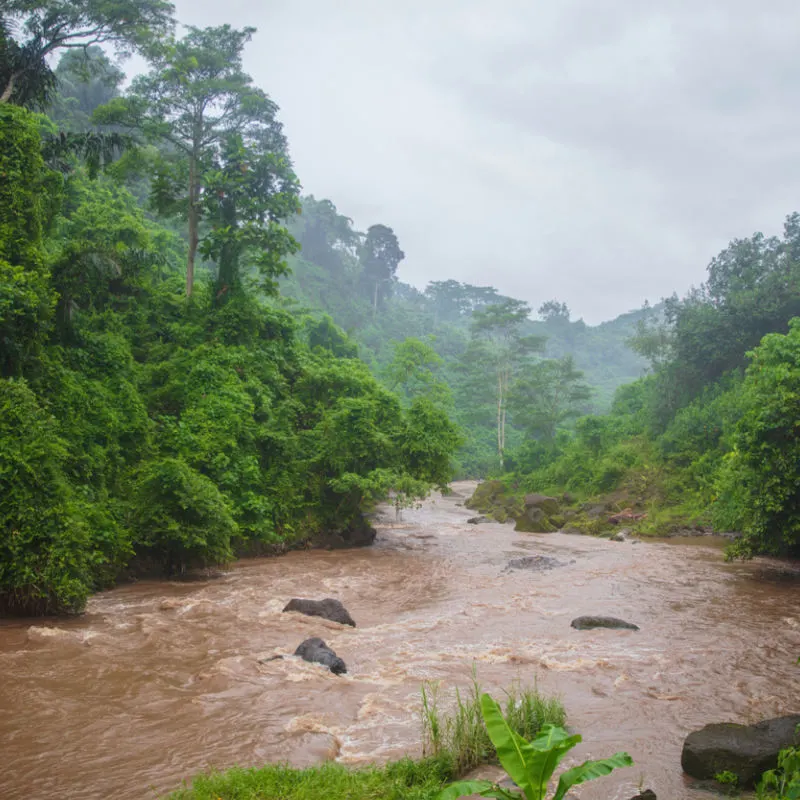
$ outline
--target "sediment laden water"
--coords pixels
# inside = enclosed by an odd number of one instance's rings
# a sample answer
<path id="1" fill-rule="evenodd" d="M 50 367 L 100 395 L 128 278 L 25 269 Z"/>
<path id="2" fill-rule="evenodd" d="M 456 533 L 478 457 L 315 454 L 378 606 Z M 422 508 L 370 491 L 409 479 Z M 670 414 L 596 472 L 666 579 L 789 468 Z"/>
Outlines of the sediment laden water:
<path id="1" fill-rule="evenodd" d="M 419 688 L 423 681 L 441 681 L 446 688 L 468 684 L 473 662 L 486 689 L 497 691 L 516 679 L 562 695 L 571 725 L 585 736 L 575 759 L 604 756 L 627 748 L 637 765 L 575 793 L 586 800 L 631 797 L 640 781 L 668 800 L 697 798 L 680 772 L 680 748 L 686 733 L 710 721 L 750 721 L 800 710 L 800 582 L 787 566 L 766 560 L 726 565 L 714 540 L 630 544 L 562 534 L 517 534 L 509 524 L 466 525 L 469 512 L 459 506 L 473 487 L 459 483 L 456 496 L 431 500 L 396 523 L 388 511 L 374 547 L 355 551 L 291 553 L 287 557 L 240 562 L 222 577 L 197 582 L 142 582 L 95 596 L 83 618 L 62 621 L 0 623 L 0 796 L 6 800 L 138 798 L 158 796 L 200 770 L 283 760 L 303 766 L 331 758 L 352 765 L 420 753 Z M 280 611 L 291 597 L 340 598 L 359 624 L 356 629 Z M 350 673 L 340 677 L 294 658 L 259 662 L 275 654 L 290 654 L 305 637 L 320 635 L 346 662 Z M 569 621 L 582 614 L 611 614 L 639 624 L 641 631 L 573 631 Z M 505 570 L 510 558 L 537 554 L 554 557 L 567 565 L 543 572 Z"/>

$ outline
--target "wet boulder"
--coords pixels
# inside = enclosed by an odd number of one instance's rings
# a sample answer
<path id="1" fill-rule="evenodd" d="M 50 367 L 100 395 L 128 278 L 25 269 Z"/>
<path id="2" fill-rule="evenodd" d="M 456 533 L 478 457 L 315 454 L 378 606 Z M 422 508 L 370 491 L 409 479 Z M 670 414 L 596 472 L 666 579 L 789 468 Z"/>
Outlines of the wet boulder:
<path id="1" fill-rule="evenodd" d="M 347 673 L 345 662 L 330 648 L 326 644 L 323 640 L 317 637 L 313 637 L 302 642 L 295 651 L 294 655 L 299 656 L 304 660 L 311 663 L 318 663 L 329 668 L 331 672 L 338 675 Z"/>
<path id="2" fill-rule="evenodd" d="M 571 627 L 580 630 L 587 630 L 599 628 L 639 630 L 638 626 L 615 617 L 595 616 L 582 616 L 572 620 Z"/>
<path id="3" fill-rule="evenodd" d="M 492 521 L 488 517 L 481 515 L 480 516 L 472 517 L 467 520 L 467 523 L 475 525 L 484 523 Z"/>
<path id="4" fill-rule="evenodd" d="M 356 627 L 356 623 L 340 601 L 332 598 L 327 598 L 319 600 L 298 599 L 294 598 L 284 607 L 283 612 L 295 611 L 310 616 L 319 617 L 345 625 Z"/>
<path id="5" fill-rule="evenodd" d="M 681 758 L 681 765 L 685 773 L 697 779 L 711 779 L 718 773 L 729 771 L 739 776 L 739 786 L 753 786 L 765 770 L 776 768 L 779 751 L 800 742 L 796 729 L 800 722 L 800 714 L 765 720 L 754 725 L 743 725 L 731 723 L 713 723 L 689 734 L 684 742 Z"/>
<path id="6" fill-rule="evenodd" d="M 640 793 L 630 799 L 631 800 L 657 800 L 656 793 L 649 789 L 646 789 Z"/>

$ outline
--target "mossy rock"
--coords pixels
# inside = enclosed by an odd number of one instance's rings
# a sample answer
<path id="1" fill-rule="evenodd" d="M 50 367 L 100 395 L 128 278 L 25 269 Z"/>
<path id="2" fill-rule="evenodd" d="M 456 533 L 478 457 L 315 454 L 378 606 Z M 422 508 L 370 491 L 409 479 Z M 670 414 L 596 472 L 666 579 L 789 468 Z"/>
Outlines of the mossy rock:
<path id="1" fill-rule="evenodd" d="M 517 519 L 514 530 L 518 532 L 535 533 L 550 533 L 555 532 L 559 529 L 554 525 L 545 517 L 536 521 L 529 519 L 526 515 Z"/>
<path id="2" fill-rule="evenodd" d="M 549 518 L 541 508 L 531 506 L 526 509 L 524 514 L 518 516 L 516 521 L 515 530 L 521 532 L 528 532 L 549 533 L 558 530 L 558 526 Z"/>
<path id="3" fill-rule="evenodd" d="M 556 498 L 536 493 L 528 493 L 524 499 L 525 509 L 533 507 L 541 509 L 547 516 L 559 513 L 560 505 Z"/>
<path id="4" fill-rule="evenodd" d="M 506 495 L 506 485 L 501 481 L 494 480 L 490 481 L 486 481 L 478 485 L 474 493 L 464 504 L 467 508 L 480 511 L 487 514 L 493 507 L 501 503 L 498 501 Z"/>

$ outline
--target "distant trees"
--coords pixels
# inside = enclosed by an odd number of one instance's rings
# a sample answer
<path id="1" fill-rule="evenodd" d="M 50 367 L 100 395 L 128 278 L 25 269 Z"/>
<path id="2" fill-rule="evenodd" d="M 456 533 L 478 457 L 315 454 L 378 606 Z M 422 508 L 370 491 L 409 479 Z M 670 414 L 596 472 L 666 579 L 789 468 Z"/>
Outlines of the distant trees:
<path id="1" fill-rule="evenodd" d="M 560 359 L 542 360 L 519 377 L 510 389 L 508 405 L 516 425 L 524 429 L 529 436 L 551 445 L 555 440 L 557 431 L 569 421 L 585 413 L 585 406 L 591 395 L 591 389 L 585 382 L 583 372 L 577 369 L 571 356 Z"/>
<path id="2" fill-rule="evenodd" d="M 540 337 L 524 334 L 523 327 L 530 314 L 530 307 L 521 300 L 510 300 L 487 306 L 473 314 L 471 327 L 474 345 L 465 353 L 465 359 L 473 371 L 477 368 L 485 372 L 486 378 L 492 375 L 496 410 L 497 452 L 501 469 L 504 465 L 509 393 L 514 382 L 522 370 L 530 364 L 530 356 L 543 350 L 544 340 Z"/>
<path id="3" fill-rule="evenodd" d="M 360 249 L 360 257 L 365 285 L 369 287 L 370 293 L 373 299 L 373 315 L 383 302 L 392 292 L 392 284 L 396 279 L 397 266 L 405 258 L 405 254 L 400 248 L 397 237 L 390 227 L 381 224 L 377 224 L 369 227 Z"/>
<path id="4" fill-rule="evenodd" d="M 542 304 L 538 310 L 538 314 L 541 319 L 546 322 L 555 320 L 569 322 L 570 318 L 570 311 L 566 303 L 551 300 Z"/>

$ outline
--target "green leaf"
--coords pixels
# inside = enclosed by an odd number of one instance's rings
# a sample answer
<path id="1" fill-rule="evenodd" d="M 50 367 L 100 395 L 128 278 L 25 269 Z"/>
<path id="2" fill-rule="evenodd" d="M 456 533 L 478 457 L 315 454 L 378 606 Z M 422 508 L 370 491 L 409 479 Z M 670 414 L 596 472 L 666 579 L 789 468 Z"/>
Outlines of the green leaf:
<path id="1" fill-rule="evenodd" d="M 563 800 L 570 788 L 581 783 L 610 774 L 616 768 L 634 765 L 632 759 L 626 752 L 620 752 L 609 758 L 593 761 L 587 761 L 582 764 L 564 772 L 560 777 L 556 793 L 553 800 Z"/>
<path id="2" fill-rule="evenodd" d="M 580 735 L 569 735 L 567 731 L 560 727 L 551 725 L 544 725 L 540 733 L 530 744 L 534 754 L 530 761 L 530 780 L 534 790 L 540 792 L 531 796 L 537 800 L 545 797 L 548 784 L 556 767 L 567 752 L 583 740 Z"/>
<path id="3" fill-rule="evenodd" d="M 476 794 L 488 797 L 498 796 L 486 793 L 491 792 L 496 788 L 491 782 L 483 780 L 466 780 L 452 783 L 443 790 L 437 796 L 437 800 L 456 800 L 461 797 Z"/>
<path id="4" fill-rule="evenodd" d="M 531 784 L 529 759 L 536 754 L 530 744 L 512 730 L 504 717 L 498 704 L 487 693 L 481 696 L 481 710 L 489 736 L 496 749 L 501 764 L 513 781 L 523 789 L 530 800 L 538 800 L 538 795 L 529 795 L 527 787 Z"/>

